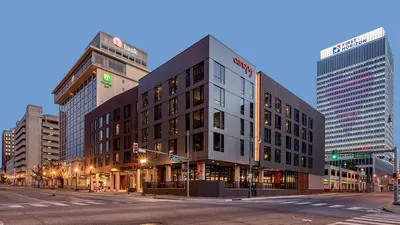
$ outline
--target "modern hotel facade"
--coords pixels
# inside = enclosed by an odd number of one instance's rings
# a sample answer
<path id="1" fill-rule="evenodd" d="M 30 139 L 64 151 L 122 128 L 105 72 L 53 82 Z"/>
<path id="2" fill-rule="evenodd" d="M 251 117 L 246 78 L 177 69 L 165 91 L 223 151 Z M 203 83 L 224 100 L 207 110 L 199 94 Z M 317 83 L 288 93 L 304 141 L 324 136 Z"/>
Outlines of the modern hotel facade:
<path id="1" fill-rule="evenodd" d="M 66 161 L 83 161 L 84 151 L 84 116 L 88 113 L 114 96 L 117 95 L 138 85 L 138 80 L 149 72 L 147 68 L 147 53 L 122 41 L 118 38 L 100 31 L 94 38 L 87 47 L 84 52 L 52 92 L 54 95 L 54 102 L 59 105 L 61 134 L 60 132 L 61 144 L 60 159 Z"/>
<path id="2" fill-rule="evenodd" d="M 6 162 L 10 159 L 11 159 L 14 154 L 15 148 L 15 128 L 8 130 L 4 130 L 2 133 L 2 172 L 6 172 L 7 165 Z"/>
<path id="3" fill-rule="evenodd" d="M 326 153 L 346 151 L 352 151 L 358 155 L 350 154 L 340 156 L 341 160 L 332 161 L 329 157 L 325 159 L 332 164 L 338 166 L 349 160 L 359 168 L 365 169 L 368 178 L 375 184 L 375 188 L 378 188 L 380 181 L 374 178 L 392 174 L 393 170 L 393 155 L 389 153 L 369 155 L 362 153 L 369 150 L 384 150 L 393 149 L 393 125 L 387 122 L 389 117 L 393 115 L 393 58 L 387 37 L 383 28 L 379 28 L 328 48 L 321 51 L 321 58 L 317 64 L 317 109 L 325 115 L 326 138 L 325 147 Z"/>

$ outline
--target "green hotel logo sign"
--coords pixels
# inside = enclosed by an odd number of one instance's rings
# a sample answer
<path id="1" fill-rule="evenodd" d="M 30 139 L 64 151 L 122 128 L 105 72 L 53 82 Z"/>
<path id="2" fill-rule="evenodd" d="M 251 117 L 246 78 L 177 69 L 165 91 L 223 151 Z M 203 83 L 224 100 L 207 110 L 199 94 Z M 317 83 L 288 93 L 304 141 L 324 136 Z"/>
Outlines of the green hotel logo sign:
<path id="1" fill-rule="evenodd" d="M 103 87 L 108 88 L 112 87 L 112 83 L 111 85 L 112 80 L 111 75 L 106 73 L 104 73 L 103 76 L 103 80 L 100 82 L 105 86 Z"/>

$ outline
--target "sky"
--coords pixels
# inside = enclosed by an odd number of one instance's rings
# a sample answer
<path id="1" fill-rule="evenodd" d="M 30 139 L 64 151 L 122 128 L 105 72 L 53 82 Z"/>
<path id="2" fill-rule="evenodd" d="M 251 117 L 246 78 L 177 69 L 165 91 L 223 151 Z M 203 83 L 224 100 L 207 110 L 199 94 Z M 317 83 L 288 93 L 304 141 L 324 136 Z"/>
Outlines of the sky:
<path id="1" fill-rule="evenodd" d="M 314 0 L 304 1 L 292 0 L 266 1 L 209 0 L 195 1 L 179 0 L 161 1 L 150 0 L 142 1 L 122 1 L 84 0 L 54 1 L 50 0 L 32 1 L 0 1 L 0 43 L 3 43 L 0 52 L 0 65 L 2 80 L 0 88 L 0 130 L 9 129 L 23 116 L 27 105 L 31 104 L 43 106 L 45 113 L 58 114 L 58 106 L 54 104 L 51 92 L 76 61 L 100 29 L 148 53 L 148 67 L 153 70 L 206 35 L 211 34 L 281 84 L 310 104 L 316 107 L 316 66 L 322 49 L 383 26 L 389 38 L 396 66 L 400 59 L 400 1 L 344 0 L 326 1 Z M 395 112 L 394 116 L 395 142 L 399 147 L 399 132 L 400 120 L 397 115 L 400 110 L 399 97 L 396 96 L 400 87 L 398 73 L 395 65 Z"/>

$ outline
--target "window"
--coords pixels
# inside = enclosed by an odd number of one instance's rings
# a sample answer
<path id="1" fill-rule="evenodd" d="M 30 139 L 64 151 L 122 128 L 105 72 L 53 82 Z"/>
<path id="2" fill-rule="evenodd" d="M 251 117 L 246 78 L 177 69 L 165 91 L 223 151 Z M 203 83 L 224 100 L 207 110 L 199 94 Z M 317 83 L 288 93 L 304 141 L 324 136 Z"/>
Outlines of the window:
<path id="1" fill-rule="evenodd" d="M 291 127 L 292 127 L 291 121 L 287 120 L 286 121 L 285 128 L 286 132 L 290 134 L 292 129 Z"/>
<path id="2" fill-rule="evenodd" d="M 308 131 L 308 140 L 309 142 L 313 142 L 313 135 L 312 131 Z"/>
<path id="3" fill-rule="evenodd" d="M 193 106 L 196 106 L 200 104 L 204 103 L 204 87 L 203 85 L 198 87 L 197 87 L 193 89 Z"/>
<path id="4" fill-rule="evenodd" d="M 98 145 L 98 154 L 102 154 L 103 152 L 103 145 L 104 144 L 100 143 Z"/>
<path id="5" fill-rule="evenodd" d="M 242 76 L 241 79 L 241 87 L 240 92 L 241 94 L 245 94 L 245 80 Z"/>
<path id="6" fill-rule="evenodd" d="M 156 105 L 154 108 L 154 120 L 158 120 L 161 119 L 162 115 L 162 104 L 158 104 L 160 105 Z"/>
<path id="7" fill-rule="evenodd" d="M 313 147 L 310 143 L 308 146 L 308 155 L 311 156 L 313 155 Z"/>
<path id="8" fill-rule="evenodd" d="M 214 109 L 214 128 L 224 129 L 224 112 L 216 109 Z"/>
<path id="9" fill-rule="evenodd" d="M 130 131 L 130 122 L 131 121 L 127 120 L 125 121 L 124 122 L 124 133 L 129 133 Z"/>
<path id="10" fill-rule="evenodd" d="M 277 163 L 281 163 L 281 150 L 277 149 L 275 149 L 275 162 Z"/>
<path id="11" fill-rule="evenodd" d="M 254 129 L 253 124 L 254 123 L 250 122 L 250 137 L 253 138 L 254 136 Z"/>
<path id="12" fill-rule="evenodd" d="M 275 145 L 277 146 L 281 146 L 281 134 L 279 132 L 275 132 Z"/>
<path id="13" fill-rule="evenodd" d="M 267 161 L 271 161 L 271 147 L 267 146 L 264 146 L 264 160 Z"/>
<path id="14" fill-rule="evenodd" d="M 264 128 L 264 142 L 269 143 L 271 143 L 271 130 L 267 128 Z"/>
<path id="15" fill-rule="evenodd" d="M 225 135 L 221 134 L 214 132 L 214 151 L 224 152 L 224 136 Z"/>
<path id="16" fill-rule="evenodd" d="M 287 165 L 291 165 L 291 163 L 292 153 L 287 151 L 286 154 L 286 163 Z"/>
<path id="17" fill-rule="evenodd" d="M 178 98 L 176 97 L 169 100 L 169 115 L 173 115 L 177 113 L 178 111 Z"/>
<path id="18" fill-rule="evenodd" d="M 187 113 L 185 116 L 185 121 L 186 131 L 190 130 L 190 113 Z"/>
<path id="19" fill-rule="evenodd" d="M 296 109 L 294 109 L 294 118 L 296 122 L 299 122 L 299 111 Z"/>
<path id="20" fill-rule="evenodd" d="M 292 110 L 290 105 L 286 104 L 285 111 L 287 117 L 291 118 L 291 114 Z"/>
<path id="21" fill-rule="evenodd" d="M 225 67 L 218 63 L 214 61 L 214 80 L 220 83 L 225 84 Z"/>
<path id="22" fill-rule="evenodd" d="M 302 142 L 302 153 L 307 154 L 307 144 L 304 142 Z"/>
<path id="23" fill-rule="evenodd" d="M 120 127 L 119 123 L 116 123 L 114 126 L 114 135 L 119 135 L 120 131 Z"/>
<path id="24" fill-rule="evenodd" d="M 142 106 L 143 108 L 147 107 L 148 103 L 148 93 L 146 92 L 142 94 Z"/>
<path id="25" fill-rule="evenodd" d="M 161 100 L 162 96 L 162 87 L 163 86 L 159 85 L 155 87 L 154 90 L 154 101 L 156 102 L 160 100 Z"/>
<path id="26" fill-rule="evenodd" d="M 120 110 L 118 107 L 116 110 L 115 108 L 113 112 L 114 116 L 114 121 L 117 121 L 115 122 L 119 121 L 120 117 Z"/>
<path id="27" fill-rule="evenodd" d="M 143 130 L 142 128 L 142 142 L 147 142 L 148 140 L 148 128 L 144 128 Z"/>
<path id="28" fill-rule="evenodd" d="M 297 151 L 297 153 L 300 149 L 300 143 L 298 139 L 294 139 L 294 151 Z"/>
<path id="29" fill-rule="evenodd" d="M 172 135 L 177 134 L 178 132 L 178 119 L 176 118 L 174 119 L 169 120 L 169 134 Z"/>
<path id="30" fill-rule="evenodd" d="M 106 132 L 105 137 L 106 138 L 108 138 L 106 139 L 110 138 L 110 127 L 106 127 L 105 134 Z"/>
<path id="31" fill-rule="evenodd" d="M 193 129 L 194 129 L 198 128 L 203 127 L 204 123 L 204 109 L 200 109 L 193 112 Z"/>
<path id="32" fill-rule="evenodd" d="M 250 139 L 249 144 L 249 150 L 251 154 L 251 158 L 254 158 L 254 144 Z"/>
<path id="33" fill-rule="evenodd" d="M 254 114 L 253 115 L 254 109 L 254 105 L 251 101 L 250 103 L 250 118 L 253 118 Z"/>
<path id="34" fill-rule="evenodd" d="M 196 133 L 198 134 L 193 134 L 193 147 L 194 151 L 203 151 L 203 147 L 204 137 L 203 133 Z"/>
<path id="35" fill-rule="evenodd" d="M 173 140 L 169 140 L 168 143 L 168 152 L 171 152 L 172 151 L 175 156 L 177 153 L 177 139 L 171 139 Z"/>
<path id="36" fill-rule="evenodd" d="M 187 69 L 186 72 L 186 87 L 189 87 L 190 85 L 190 69 Z"/>
<path id="37" fill-rule="evenodd" d="M 301 158 L 301 167 L 302 167 L 306 168 L 307 164 L 307 157 L 303 156 Z"/>
<path id="38" fill-rule="evenodd" d="M 308 158 L 308 169 L 313 169 L 313 158 L 309 157 Z"/>
<path id="39" fill-rule="evenodd" d="M 154 146 L 154 151 L 158 152 L 162 152 L 162 143 L 155 143 Z M 158 158 L 159 154 L 155 153 L 155 158 Z"/>
<path id="40" fill-rule="evenodd" d="M 298 154 L 294 154 L 294 164 L 293 162 L 294 166 L 299 166 L 299 155 Z"/>
<path id="41" fill-rule="evenodd" d="M 281 100 L 278 98 L 275 99 L 275 104 L 276 112 L 281 113 Z"/>
<path id="42" fill-rule="evenodd" d="M 299 137 L 299 125 L 298 124 L 294 124 L 294 135 L 298 137 Z"/>
<path id="43" fill-rule="evenodd" d="M 303 140 L 307 140 L 307 133 L 306 128 L 301 128 L 301 132 L 302 138 Z"/>
<path id="44" fill-rule="evenodd" d="M 250 82 L 250 87 L 251 89 L 250 94 L 250 98 L 253 99 L 254 99 L 254 84 Z"/>
<path id="45" fill-rule="evenodd" d="M 311 131 L 313 128 L 313 119 L 310 117 L 308 117 L 308 127 Z"/>
<path id="46" fill-rule="evenodd" d="M 275 115 L 275 128 L 277 129 L 281 129 L 281 117 L 279 115 Z"/>
<path id="47" fill-rule="evenodd" d="M 107 141 L 105 143 L 105 152 L 109 152 L 110 150 L 110 143 L 111 142 Z"/>
<path id="48" fill-rule="evenodd" d="M 160 122 L 158 125 L 157 123 L 154 127 L 154 138 L 157 139 L 161 138 L 162 134 L 162 125 Z"/>
<path id="49" fill-rule="evenodd" d="M 307 115 L 303 113 L 302 114 L 302 124 L 303 126 L 307 126 Z"/>
<path id="50" fill-rule="evenodd" d="M 119 150 L 120 148 L 120 138 L 115 138 L 113 141 L 113 149 L 115 150 Z"/>
<path id="51" fill-rule="evenodd" d="M 132 145 L 131 146 L 131 141 L 130 136 L 124 136 L 124 149 L 130 149 Z"/>
<path id="52" fill-rule="evenodd" d="M 290 136 L 286 136 L 286 147 L 287 149 L 291 149 L 292 145 L 291 141 L 291 137 Z"/>
<path id="53" fill-rule="evenodd" d="M 244 119 L 240 119 L 240 135 L 244 135 Z"/>
<path id="54" fill-rule="evenodd" d="M 99 120 L 99 128 L 102 128 L 103 126 L 103 117 L 100 117 Z"/>
<path id="55" fill-rule="evenodd" d="M 99 130 L 98 137 L 99 141 L 102 141 L 103 139 L 103 130 Z"/>
<path id="56" fill-rule="evenodd" d="M 126 151 L 128 152 L 124 152 L 124 163 L 130 163 L 131 161 L 131 154 L 132 156 L 131 151 Z"/>
<path id="57" fill-rule="evenodd" d="M 105 157 L 105 166 L 111 165 L 110 164 L 110 154 L 107 154 Z"/>
<path id="58" fill-rule="evenodd" d="M 196 83 L 204 79 L 204 62 L 200 62 L 200 63 L 194 66 L 193 69 L 193 83 Z"/>
<path id="59" fill-rule="evenodd" d="M 266 107 L 271 108 L 271 101 L 272 97 L 270 93 L 266 92 L 264 92 L 264 103 Z"/>
<path id="60" fill-rule="evenodd" d="M 146 110 L 142 112 L 142 124 L 148 124 L 148 110 Z"/>
<path id="61" fill-rule="evenodd" d="M 113 164 L 119 164 L 120 162 L 120 157 L 119 153 L 114 153 L 113 156 Z"/>
<path id="62" fill-rule="evenodd" d="M 240 156 L 244 156 L 244 140 L 241 139 L 240 142 Z"/>
<path id="63" fill-rule="evenodd" d="M 220 105 L 220 106 L 224 107 L 225 105 L 225 93 L 224 89 L 221 88 L 215 85 L 214 86 L 214 104 Z"/>
<path id="64" fill-rule="evenodd" d="M 186 109 L 190 108 L 190 91 L 187 91 L 185 95 L 186 101 Z"/>
<path id="65" fill-rule="evenodd" d="M 103 158 L 101 155 L 98 159 L 98 167 L 102 167 L 103 165 Z"/>
<path id="66" fill-rule="evenodd" d="M 129 105 L 125 105 L 124 108 L 124 118 L 129 118 L 131 115 L 131 104 L 127 104 Z"/>
<path id="67" fill-rule="evenodd" d="M 244 100 L 245 99 L 241 98 L 240 103 L 240 112 L 243 116 L 244 114 Z"/>
<path id="68" fill-rule="evenodd" d="M 271 116 L 271 112 L 267 110 L 264 110 L 264 124 L 269 125 L 271 125 L 271 120 L 272 120 Z"/>
<path id="69" fill-rule="evenodd" d="M 176 77 L 170 79 L 169 82 L 169 95 L 172 95 L 176 93 L 178 88 L 178 76 L 174 76 Z"/>

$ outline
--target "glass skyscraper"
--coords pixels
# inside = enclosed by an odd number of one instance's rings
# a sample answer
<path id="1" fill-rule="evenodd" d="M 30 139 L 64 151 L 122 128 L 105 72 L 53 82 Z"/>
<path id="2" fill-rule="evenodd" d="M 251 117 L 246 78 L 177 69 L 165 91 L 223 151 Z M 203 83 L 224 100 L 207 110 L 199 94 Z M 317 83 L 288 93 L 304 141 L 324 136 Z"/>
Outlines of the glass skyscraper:
<path id="1" fill-rule="evenodd" d="M 384 150 L 393 148 L 393 125 L 386 122 L 389 116 L 393 115 L 393 58 L 387 37 L 383 28 L 379 28 L 328 48 L 321 51 L 321 58 L 317 64 L 317 109 L 325 115 L 325 149 L 326 153 L 346 151 L 352 151 L 356 154 L 341 155 L 341 160 L 331 161 L 331 164 L 340 165 L 345 162 L 351 163 L 358 169 L 366 170 L 367 175 L 382 176 L 391 174 L 393 167 L 393 157 L 391 153 L 371 155 L 362 153 L 368 150 Z M 326 158 L 328 162 L 331 158 Z"/>

